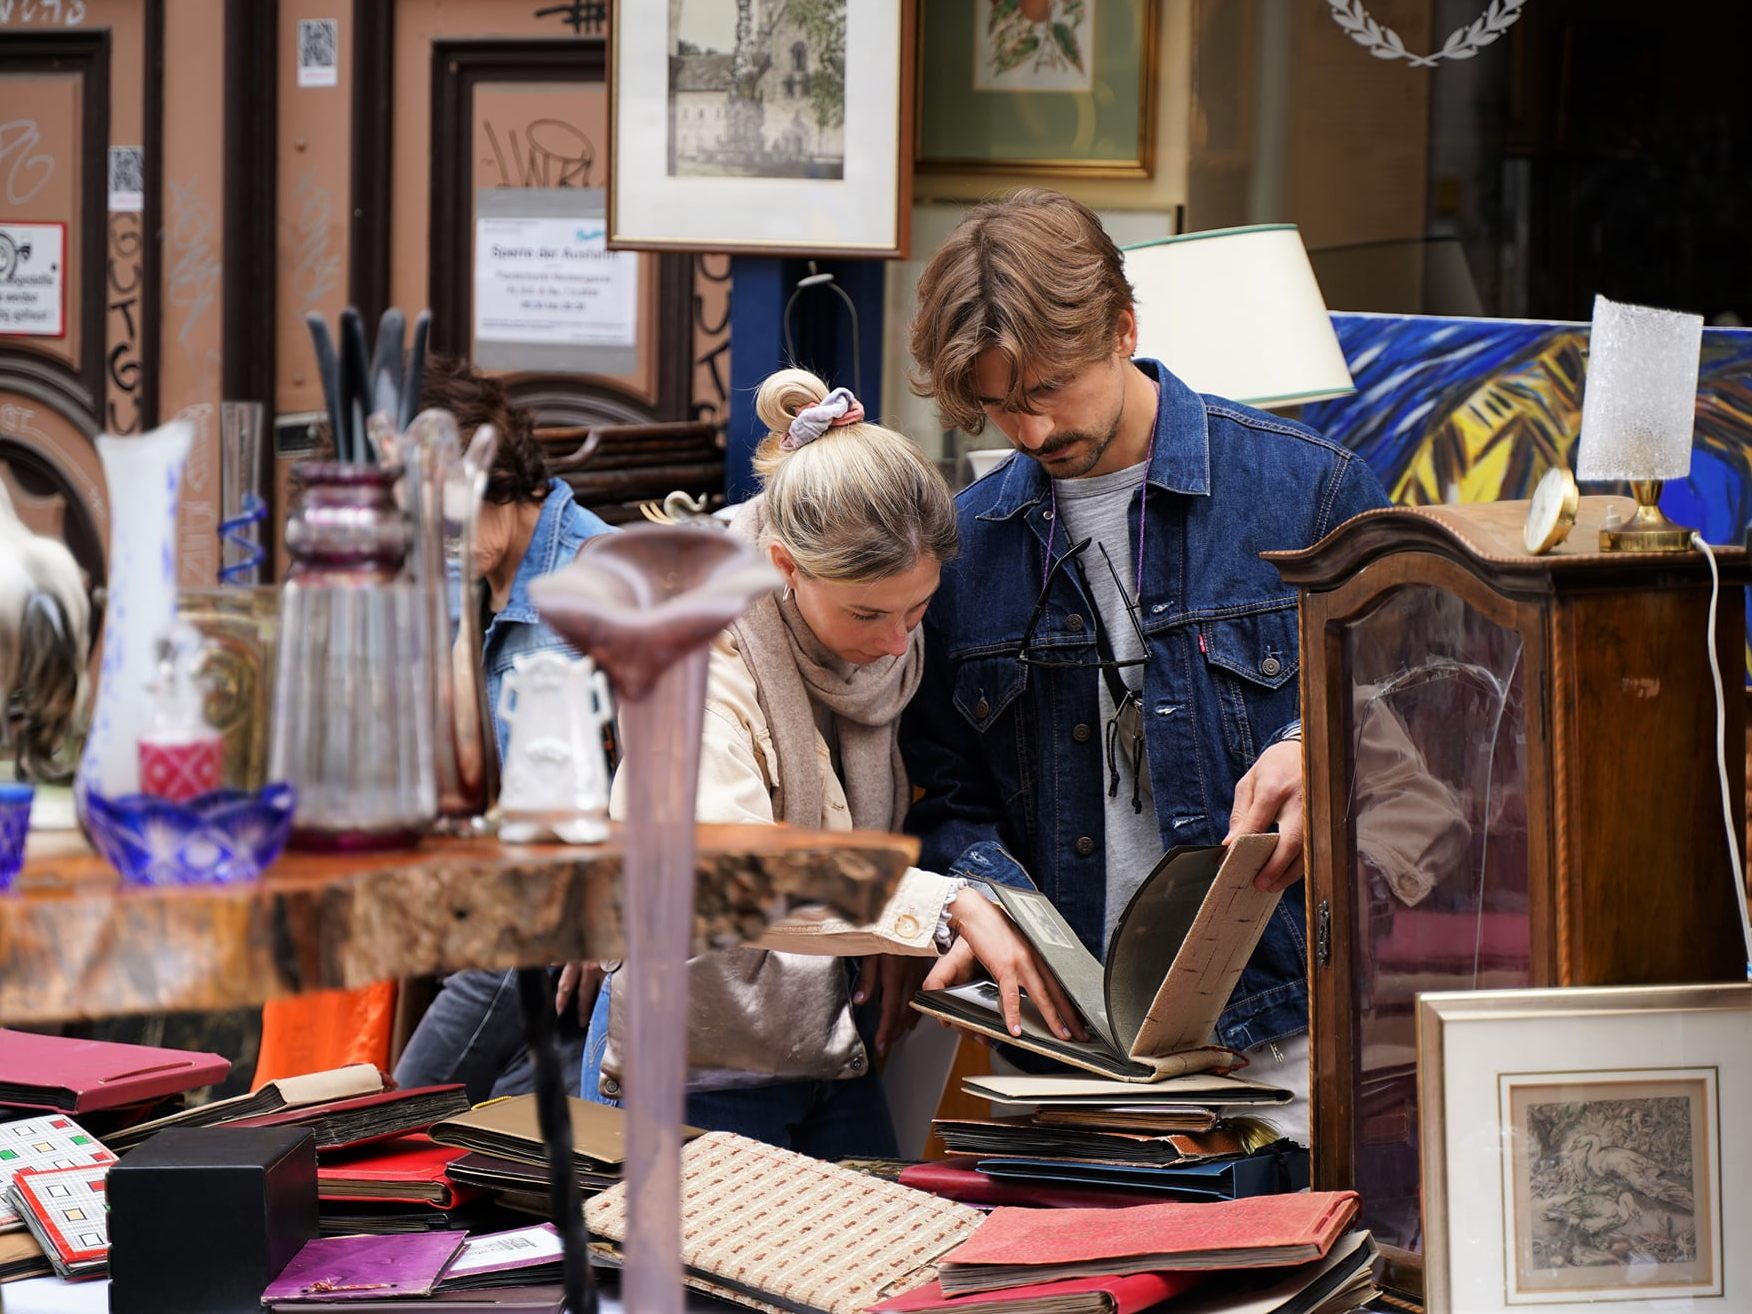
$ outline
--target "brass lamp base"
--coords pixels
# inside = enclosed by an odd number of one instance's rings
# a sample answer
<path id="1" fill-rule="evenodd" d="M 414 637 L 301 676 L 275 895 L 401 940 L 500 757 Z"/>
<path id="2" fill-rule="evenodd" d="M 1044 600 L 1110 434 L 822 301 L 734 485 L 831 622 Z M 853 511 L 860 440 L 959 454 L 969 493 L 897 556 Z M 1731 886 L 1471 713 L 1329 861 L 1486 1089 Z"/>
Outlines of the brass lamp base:
<path id="1" fill-rule="evenodd" d="M 1632 488 L 1638 503 L 1637 509 L 1630 519 L 1602 529 L 1599 534 L 1599 549 L 1604 552 L 1666 552 L 1690 550 L 1693 530 L 1668 520 L 1657 504 L 1663 481 L 1633 481 Z"/>

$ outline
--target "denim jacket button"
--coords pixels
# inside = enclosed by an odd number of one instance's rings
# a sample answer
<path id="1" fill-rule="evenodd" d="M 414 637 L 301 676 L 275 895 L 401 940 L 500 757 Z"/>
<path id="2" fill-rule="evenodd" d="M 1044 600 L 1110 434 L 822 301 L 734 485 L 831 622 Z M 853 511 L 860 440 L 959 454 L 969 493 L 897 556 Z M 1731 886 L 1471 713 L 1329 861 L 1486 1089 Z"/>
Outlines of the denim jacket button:
<path id="1" fill-rule="evenodd" d="M 1267 677 L 1275 677 L 1281 669 L 1281 664 L 1278 658 L 1269 655 L 1260 664 L 1260 672 Z"/>
<path id="2" fill-rule="evenodd" d="M 1084 620 L 1080 614 L 1073 613 L 1068 616 L 1066 620 L 1066 628 L 1071 631 L 1075 632 L 1083 630 Z"/>
<path id="3" fill-rule="evenodd" d="M 988 701 L 982 697 L 975 706 L 974 711 L 975 718 L 983 720 L 988 716 L 990 710 Z"/>
<path id="4" fill-rule="evenodd" d="M 600 1086 L 601 1093 L 610 1098 L 618 1098 L 621 1092 L 620 1086 L 617 1080 L 611 1077 L 603 1077 Z"/>
<path id="5" fill-rule="evenodd" d="M 1079 723 L 1073 727 L 1072 734 L 1073 739 L 1079 743 L 1088 741 L 1091 736 L 1091 729 L 1086 723 Z"/>
<path id="6" fill-rule="evenodd" d="M 1075 850 L 1079 856 L 1087 857 L 1094 853 L 1096 845 L 1092 837 L 1085 835 L 1077 839 L 1075 843 Z"/>

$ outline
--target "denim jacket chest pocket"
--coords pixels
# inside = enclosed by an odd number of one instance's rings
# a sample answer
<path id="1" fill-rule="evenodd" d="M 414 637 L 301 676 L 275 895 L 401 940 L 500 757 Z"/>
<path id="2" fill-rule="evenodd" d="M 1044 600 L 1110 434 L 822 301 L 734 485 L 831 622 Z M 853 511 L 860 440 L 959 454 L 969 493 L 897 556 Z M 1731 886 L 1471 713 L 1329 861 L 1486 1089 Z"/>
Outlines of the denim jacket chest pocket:
<path id="1" fill-rule="evenodd" d="M 1293 599 L 1265 610 L 1198 622 L 1199 641 L 1221 716 L 1225 745 L 1241 771 L 1248 769 L 1272 735 L 1297 718 L 1299 657 L 1298 614 Z"/>
<path id="2" fill-rule="evenodd" d="M 1008 714 L 1029 686 L 1029 667 L 1016 659 L 1014 650 L 994 652 L 989 649 L 953 659 L 952 702 L 957 712 L 986 744 L 985 756 L 993 768 L 1001 794 L 1009 805 L 1032 789 L 1035 777 L 1030 748 L 1019 731 L 1021 718 Z"/>

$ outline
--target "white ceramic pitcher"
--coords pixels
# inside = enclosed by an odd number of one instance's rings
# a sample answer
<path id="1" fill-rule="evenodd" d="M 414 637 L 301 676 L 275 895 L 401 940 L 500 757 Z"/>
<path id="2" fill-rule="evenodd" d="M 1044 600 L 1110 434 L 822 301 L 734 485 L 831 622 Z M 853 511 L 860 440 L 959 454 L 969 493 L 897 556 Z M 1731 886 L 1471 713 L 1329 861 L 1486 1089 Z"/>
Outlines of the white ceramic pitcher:
<path id="1" fill-rule="evenodd" d="M 589 658 L 546 651 L 518 656 L 503 678 L 497 712 L 508 727 L 500 793 L 500 838 L 513 844 L 554 838 L 573 845 L 606 840 L 609 775 L 602 734 L 613 715 L 608 679 Z"/>

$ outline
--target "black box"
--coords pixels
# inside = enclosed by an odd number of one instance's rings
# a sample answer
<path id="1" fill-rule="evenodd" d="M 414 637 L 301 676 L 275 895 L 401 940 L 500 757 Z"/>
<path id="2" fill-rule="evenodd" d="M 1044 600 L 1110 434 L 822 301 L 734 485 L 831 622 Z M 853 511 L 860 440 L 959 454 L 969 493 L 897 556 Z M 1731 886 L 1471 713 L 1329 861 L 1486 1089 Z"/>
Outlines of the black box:
<path id="1" fill-rule="evenodd" d="M 259 1314 L 263 1291 L 318 1229 L 315 1140 L 309 1128 L 216 1128 L 169 1128 L 151 1137 L 113 1166 L 108 1174 L 110 1314 Z"/>

